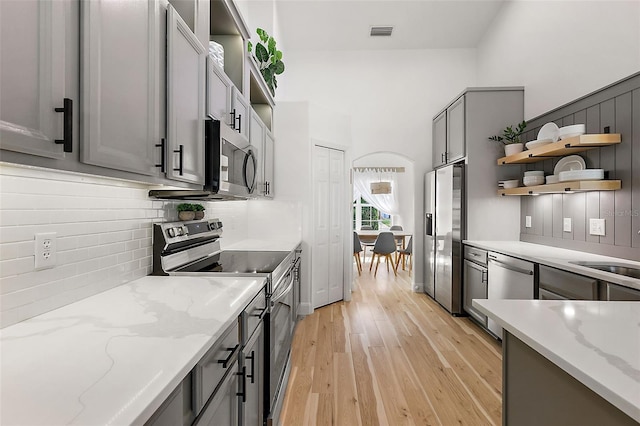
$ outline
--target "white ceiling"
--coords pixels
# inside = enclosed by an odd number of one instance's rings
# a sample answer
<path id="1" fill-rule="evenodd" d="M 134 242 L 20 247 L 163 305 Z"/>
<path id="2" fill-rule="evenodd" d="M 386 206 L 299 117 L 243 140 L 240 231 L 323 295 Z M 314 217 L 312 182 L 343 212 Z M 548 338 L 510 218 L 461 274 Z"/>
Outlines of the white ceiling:
<path id="1" fill-rule="evenodd" d="M 287 51 L 296 50 L 352 50 L 403 49 L 474 48 L 492 22 L 505 0 L 341 0 L 276 0 L 275 5 L 282 41 L 278 41 Z M 391 37 L 369 37 L 371 25 L 393 25 L 394 29 Z"/>

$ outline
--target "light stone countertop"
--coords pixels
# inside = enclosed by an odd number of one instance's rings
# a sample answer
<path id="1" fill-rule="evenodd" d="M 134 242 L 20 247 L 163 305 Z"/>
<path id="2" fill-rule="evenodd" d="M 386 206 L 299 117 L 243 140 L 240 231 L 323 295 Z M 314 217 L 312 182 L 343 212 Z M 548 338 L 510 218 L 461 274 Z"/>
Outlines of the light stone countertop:
<path id="1" fill-rule="evenodd" d="M 640 280 L 571 263 L 569 262 L 580 261 L 624 264 L 636 268 L 640 268 L 640 262 L 577 251 L 518 241 L 487 241 L 463 240 L 464 244 L 492 251 L 557 268 L 590 277 L 640 290 Z M 640 248 L 638 253 L 640 261 Z"/>
<path id="2" fill-rule="evenodd" d="M 264 278 L 198 278 L 148 276 L 0 330 L 0 402 L 1 408 L 0 423 L 4 425 L 124 425 L 145 423 L 264 285 Z"/>
<path id="3" fill-rule="evenodd" d="M 472 305 L 493 319 L 507 331 L 519 339 L 635 420 L 640 422 L 640 303 L 632 302 L 521 300 L 475 300 Z"/>
<path id="4" fill-rule="evenodd" d="M 301 242 L 300 240 L 280 239 L 271 239 L 267 240 L 259 239 L 246 239 L 230 244 L 225 244 L 224 238 L 220 239 L 222 250 L 242 250 L 265 251 L 286 251 L 288 252 L 294 250 Z"/>

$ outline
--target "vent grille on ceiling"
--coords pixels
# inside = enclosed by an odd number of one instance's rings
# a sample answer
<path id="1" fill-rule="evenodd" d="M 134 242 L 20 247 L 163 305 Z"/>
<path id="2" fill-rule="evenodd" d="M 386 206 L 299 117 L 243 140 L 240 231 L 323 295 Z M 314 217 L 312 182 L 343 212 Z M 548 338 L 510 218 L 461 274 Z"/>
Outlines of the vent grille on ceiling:
<path id="1" fill-rule="evenodd" d="M 371 26 L 370 36 L 391 36 L 393 30 L 393 26 Z"/>

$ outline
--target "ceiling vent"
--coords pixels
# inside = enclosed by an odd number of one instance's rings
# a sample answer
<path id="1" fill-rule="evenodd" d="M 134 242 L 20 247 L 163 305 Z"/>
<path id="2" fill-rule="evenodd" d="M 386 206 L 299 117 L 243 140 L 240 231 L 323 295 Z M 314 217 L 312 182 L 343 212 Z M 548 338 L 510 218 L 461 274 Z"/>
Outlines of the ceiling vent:
<path id="1" fill-rule="evenodd" d="M 391 36 L 393 30 L 393 26 L 371 26 L 370 36 Z"/>

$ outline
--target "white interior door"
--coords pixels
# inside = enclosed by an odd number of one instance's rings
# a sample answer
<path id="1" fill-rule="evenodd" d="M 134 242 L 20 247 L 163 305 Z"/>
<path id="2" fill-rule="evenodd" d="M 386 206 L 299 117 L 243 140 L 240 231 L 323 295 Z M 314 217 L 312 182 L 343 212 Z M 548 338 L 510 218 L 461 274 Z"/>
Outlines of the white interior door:
<path id="1" fill-rule="evenodd" d="M 340 209 L 344 186 L 344 152 L 318 146 L 314 146 L 314 243 L 312 251 L 312 302 L 314 309 L 343 299 L 344 286 L 343 263 L 343 242 L 344 226 Z"/>

